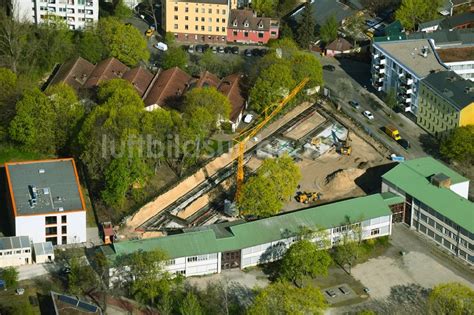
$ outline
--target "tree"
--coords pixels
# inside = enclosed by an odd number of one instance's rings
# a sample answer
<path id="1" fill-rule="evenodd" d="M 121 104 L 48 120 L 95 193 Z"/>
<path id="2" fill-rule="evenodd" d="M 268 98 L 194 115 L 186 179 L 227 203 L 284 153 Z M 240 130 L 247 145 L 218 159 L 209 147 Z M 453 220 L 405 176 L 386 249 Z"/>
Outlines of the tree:
<path id="1" fill-rule="evenodd" d="M 337 245 L 334 250 L 334 260 L 345 270 L 345 266 L 347 265 L 349 266 L 348 273 L 351 274 L 352 267 L 358 259 L 361 249 L 357 241 L 347 233 L 345 233 L 340 241 Z"/>
<path id="2" fill-rule="evenodd" d="M 89 264 L 82 264 L 78 259 L 74 257 L 69 262 L 71 272 L 68 275 L 68 290 L 71 294 L 76 295 L 81 295 L 89 293 L 95 289 L 98 285 L 98 280 L 94 271 Z"/>
<path id="3" fill-rule="evenodd" d="M 76 35 L 76 46 L 78 50 L 78 54 L 92 63 L 96 63 L 109 56 L 106 48 L 96 28 L 89 29 L 84 30 Z"/>
<path id="4" fill-rule="evenodd" d="M 309 49 L 310 44 L 315 41 L 315 19 L 313 15 L 313 9 L 311 1 L 307 0 L 305 4 L 301 19 L 299 22 L 297 32 L 297 41 L 300 46 L 304 49 Z"/>
<path id="5" fill-rule="evenodd" d="M 428 298 L 428 307 L 431 314 L 470 314 L 474 309 L 474 291 L 469 287 L 460 283 L 453 282 L 438 285 L 434 287 Z"/>
<path id="6" fill-rule="evenodd" d="M 186 69 L 189 59 L 188 54 L 180 47 L 170 47 L 165 53 L 163 57 L 162 65 L 163 69 L 169 69 L 174 67 L 178 67 L 182 69 Z"/>
<path id="7" fill-rule="evenodd" d="M 276 15 L 280 17 L 282 17 L 286 15 L 292 11 L 299 3 L 299 1 L 295 0 L 279 0 L 278 2 Z M 285 25 L 287 25 L 286 22 Z"/>
<path id="8" fill-rule="evenodd" d="M 124 0 L 118 0 L 115 6 L 114 11 L 114 16 L 119 19 L 122 20 L 132 17 L 133 13 L 133 12 L 124 2 Z"/>
<path id="9" fill-rule="evenodd" d="M 453 130 L 451 134 L 450 134 L 441 142 L 440 151 L 444 158 L 468 165 L 472 165 L 474 162 L 474 125 L 467 125 L 469 126 L 458 127 Z"/>
<path id="10" fill-rule="evenodd" d="M 7 129 L 11 121 L 15 115 L 15 105 L 19 93 L 18 88 L 18 79 L 15 73 L 9 69 L 5 68 L 0 68 L 0 141 L 4 138 L 8 131 Z"/>
<path id="11" fill-rule="evenodd" d="M 332 261 L 330 256 L 326 250 L 319 248 L 309 240 L 301 240 L 293 244 L 292 244 L 283 257 L 279 274 L 281 278 L 293 282 L 296 286 L 301 286 L 303 278 L 307 276 L 314 278 L 317 275 L 327 275 L 328 269 Z"/>
<path id="12" fill-rule="evenodd" d="M 31 48 L 31 43 L 28 38 L 31 31 L 29 23 L 20 22 L 18 12 L 12 12 L 12 16 L 17 18 L 11 18 L 5 14 L 4 10 L 1 10 L 0 15 L 0 66 L 6 67 L 16 74 L 23 72 L 30 68 L 31 64 L 31 58 L 34 52 Z"/>
<path id="13" fill-rule="evenodd" d="M 250 91 L 250 105 L 252 109 L 260 113 L 267 107 L 269 107 L 284 97 L 295 84 L 292 74 L 292 70 L 290 64 L 283 60 L 271 65 L 267 69 L 262 70 L 254 86 Z"/>
<path id="14" fill-rule="evenodd" d="M 18 279 L 19 273 L 15 267 L 6 267 L 8 268 L 4 268 L 1 272 L 1 279 L 4 280 L 7 287 L 8 288 L 12 288 L 16 286 L 18 282 Z"/>
<path id="15" fill-rule="evenodd" d="M 119 19 L 110 17 L 99 20 L 99 30 L 102 40 L 107 48 L 110 56 L 115 57 L 124 63 L 129 66 L 134 66 L 141 61 L 147 61 L 150 56 L 146 41 L 138 29 L 131 25 L 124 25 Z"/>
<path id="16" fill-rule="evenodd" d="M 11 139 L 33 151 L 45 153 L 55 153 L 55 143 L 50 139 L 55 139 L 54 118 L 55 114 L 53 109 L 49 100 L 40 90 L 36 88 L 25 92 L 22 99 L 16 104 L 16 115 L 10 124 L 9 132 Z"/>
<path id="17" fill-rule="evenodd" d="M 184 108 L 185 112 L 191 111 L 200 108 L 205 108 L 214 118 L 215 123 L 219 120 L 225 120 L 229 119 L 231 110 L 231 105 L 229 99 L 213 87 L 207 87 L 203 88 L 196 88 L 187 93 L 185 97 L 184 104 Z"/>
<path id="18" fill-rule="evenodd" d="M 277 2 L 273 0 L 256 0 L 252 1 L 252 9 L 257 12 L 258 16 L 265 16 L 270 17 L 274 16 Z"/>
<path id="19" fill-rule="evenodd" d="M 288 200 L 292 196 L 301 177 L 300 169 L 287 154 L 279 158 L 265 160 L 257 172 L 255 176 L 250 177 L 242 187 L 241 196 L 237 201 L 237 205 L 241 213 L 245 215 L 255 215 L 261 217 L 266 217 L 276 214 L 280 211 L 284 201 Z"/>
<path id="20" fill-rule="evenodd" d="M 361 4 L 371 12 L 376 15 L 380 14 L 382 11 L 391 8 L 394 4 L 398 2 L 398 0 L 361 0 Z"/>
<path id="21" fill-rule="evenodd" d="M 123 279 L 128 279 L 130 293 L 136 298 L 143 303 L 149 303 L 154 304 L 157 297 L 163 292 L 169 291 L 170 281 L 170 276 L 163 268 L 164 262 L 168 259 L 165 253 L 159 250 L 149 251 L 144 251 L 140 250 L 127 255 L 118 257 L 118 262 L 119 270 Z"/>
<path id="22" fill-rule="evenodd" d="M 293 77 L 296 82 L 301 82 L 304 78 L 308 77 L 310 80 L 305 87 L 310 88 L 317 86 L 321 86 L 323 83 L 323 78 L 322 67 L 319 61 L 313 54 L 304 52 L 299 52 L 292 55 L 291 61 L 293 68 Z"/>
<path id="23" fill-rule="evenodd" d="M 443 4 L 443 0 L 435 0 L 431 1 L 419 0 L 403 0 L 399 8 L 395 13 L 396 19 L 400 21 L 406 30 L 415 30 L 419 23 L 435 19 L 437 16 L 439 7 Z"/>
<path id="24" fill-rule="evenodd" d="M 396 90 L 394 89 L 390 89 L 385 96 L 384 100 L 386 104 L 390 109 L 394 111 L 397 108 L 398 104 Z"/>
<path id="25" fill-rule="evenodd" d="M 33 315 L 37 314 L 30 303 L 27 301 L 23 301 L 18 303 L 13 303 L 13 305 L 6 305 L 0 304 L 0 312 L 1 314 L 10 315 Z"/>
<path id="26" fill-rule="evenodd" d="M 174 45 L 175 41 L 175 37 L 173 33 L 171 32 L 166 32 L 164 39 L 164 42 L 170 46 Z"/>
<path id="27" fill-rule="evenodd" d="M 181 304 L 179 309 L 181 315 L 199 315 L 203 314 L 203 312 L 200 304 L 197 298 L 192 292 L 188 292 L 184 299 L 180 304 Z"/>
<path id="28" fill-rule="evenodd" d="M 157 4 L 161 4 L 161 2 L 156 0 L 142 0 L 141 5 L 142 3 L 141 11 L 142 9 L 144 13 L 152 17 L 154 23 L 156 29 L 158 25 L 158 20 L 156 14 L 156 6 Z"/>
<path id="29" fill-rule="evenodd" d="M 311 286 L 307 286 L 303 288 L 298 288 L 287 282 L 278 282 L 271 284 L 259 292 L 254 301 L 247 311 L 247 314 L 252 315 L 287 315 L 292 314 L 296 315 L 311 314 L 322 314 L 327 305 L 321 292 L 318 288 Z"/>
<path id="30" fill-rule="evenodd" d="M 353 40 L 353 45 L 356 46 L 356 42 L 358 37 L 365 29 L 365 22 L 363 16 L 363 15 L 358 14 L 354 14 L 346 19 L 343 26 L 345 30 Z"/>
<path id="31" fill-rule="evenodd" d="M 327 19 L 321 27 L 320 31 L 320 35 L 321 39 L 326 45 L 330 43 L 336 39 L 337 37 L 339 25 L 334 14 Z"/>

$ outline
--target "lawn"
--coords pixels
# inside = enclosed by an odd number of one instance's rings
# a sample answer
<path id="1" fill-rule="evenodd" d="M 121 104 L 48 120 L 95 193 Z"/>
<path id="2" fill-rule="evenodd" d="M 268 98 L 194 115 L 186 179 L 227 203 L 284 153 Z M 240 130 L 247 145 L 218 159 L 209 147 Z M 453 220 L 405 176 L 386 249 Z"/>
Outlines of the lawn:
<path id="1" fill-rule="evenodd" d="M 20 161 L 33 160 L 46 159 L 54 156 L 21 150 L 12 146 L 8 144 L 0 143 L 0 165 L 6 162 L 15 161 Z"/>
<path id="2" fill-rule="evenodd" d="M 9 307 L 17 311 L 22 309 L 21 313 L 17 313 L 13 312 L 12 314 L 41 314 L 40 309 L 37 302 L 37 291 L 35 287 L 32 283 L 24 281 L 26 282 L 21 282 L 14 288 L 11 288 L 5 291 L 0 291 L 0 308 Z M 25 291 L 23 295 L 15 295 L 15 288 L 25 288 Z M 30 300 L 35 300 L 36 302 L 31 303 Z"/>

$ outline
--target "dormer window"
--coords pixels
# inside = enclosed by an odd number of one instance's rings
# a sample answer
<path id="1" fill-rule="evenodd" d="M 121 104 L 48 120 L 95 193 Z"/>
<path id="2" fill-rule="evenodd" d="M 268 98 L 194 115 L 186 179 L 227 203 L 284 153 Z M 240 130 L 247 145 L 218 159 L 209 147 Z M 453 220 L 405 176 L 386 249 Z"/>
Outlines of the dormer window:
<path id="1" fill-rule="evenodd" d="M 245 20 L 243 24 L 245 28 L 246 27 L 249 27 L 249 23 L 248 20 Z"/>
<path id="2" fill-rule="evenodd" d="M 260 22 L 258 25 L 258 28 L 263 28 L 264 24 L 263 26 L 263 23 Z"/>
<path id="3" fill-rule="evenodd" d="M 233 26 L 236 27 L 237 27 L 238 24 L 236 18 L 233 22 Z"/>

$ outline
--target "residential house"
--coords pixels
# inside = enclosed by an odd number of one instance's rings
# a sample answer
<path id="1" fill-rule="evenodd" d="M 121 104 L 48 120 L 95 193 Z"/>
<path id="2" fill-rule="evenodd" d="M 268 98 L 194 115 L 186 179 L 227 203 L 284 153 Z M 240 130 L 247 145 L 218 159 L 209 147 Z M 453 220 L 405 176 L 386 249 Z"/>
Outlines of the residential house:
<path id="1" fill-rule="evenodd" d="M 42 243 L 37 243 L 33 244 L 33 256 L 36 263 L 49 263 L 54 261 L 55 257 L 53 245 L 51 242 L 40 242 Z"/>
<path id="2" fill-rule="evenodd" d="M 431 134 L 438 138 L 442 138 L 448 135 L 454 128 L 459 126 L 474 125 L 474 82 L 464 79 L 452 71 L 444 71 L 430 74 L 421 81 L 419 95 L 420 98 L 417 119 L 417 123 Z"/>
<path id="3" fill-rule="evenodd" d="M 242 93 L 240 86 L 242 75 L 238 74 L 232 74 L 222 79 L 217 89 L 228 98 L 230 102 L 231 106 L 230 120 L 232 131 L 235 132 L 242 119 L 243 112 L 247 107 L 247 103 L 246 99 Z"/>
<path id="4" fill-rule="evenodd" d="M 326 46 L 326 55 L 329 56 L 335 56 L 341 54 L 347 54 L 352 52 L 353 46 L 350 42 L 343 38 L 337 38 L 337 39 L 330 43 Z"/>
<path id="5" fill-rule="evenodd" d="M 371 68 L 372 80 L 372 84 L 377 91 L 382 91 L 386 93 L 393 89 L 397 92 L 397 96 L 399 103 L 406 112 L 410 112 L 416 115 L 418 110 L 418 99 L 419 85 L 421 80 L 433 72 L 446 70 L 445 66 L 441 64 L 437 57 L 432 41 L 425 39 L 418 39 L 414 40 L 407 40 L 387 41 L 373 42 L 372 47 L 372 63 Z"/>
<path id="6" fill-rule="evenodd" d="M 277 39 L 279 35 L 279 20 L 266 17 L 257 17 L 256 13 L 250 10 L 231 10 L 229 19 L 229 23 L 227 27 L 227 41 L 229 42 L 249 44 L 266 44 L 271 39 Z"/>
<path id="7" fill-rule="evenodd" d="M 11 237 L 0 237 L 0 268 L 24 265 L 33 263 L 31 249 L 31 245 L 30 240 L 28 236 L 15 236 Z"/>
<path id="8" fill-rule="evenodd" d="M 101 82 L 113 79 L 123 78 L 124 74 L 130 70 L 129 68 L 117 59 L 113 57 L 110 57 L 101 61 L 96 65 L 85 83 L 83 87 L 87 89 L 93 88 L 98 86 Z"/>
<path id="9" fill-rule="evenodd" d="M 15 236 L 28 236 L 33 243 L 50 242 L 54 245 L 86 242 L 86 208 L 75 164 L 72 158 L 67 159 L 56 159 L 39 161 L 11 162 L 5 163 L 6 182 L 8 189 L 7 205 L 10 211 L 11 226 Z"/>
<path id="10" fill-rule="evenodd" d="M 469 180 L 454 171 L 432 157 L 425 157 L 401 163 L 397 166 L 382 176 L 382 192 L 390 192 L 405 198 L 404 222 L 413 229 L 435 242 L 443 249 L 467 264 L 474 266 L 474 204 L 468 200 Z"/>
<path id="11" fill-rule="evenodd" d="M 51 0 L 47 1 L 43 0 L 11 0 L 12 8 L 15 18 L 20 21 L 26 21 L 37 24 L 47 21 L 53 17 L 64 20 L 65 22 L 71 30 L 81 30 L 88 26 L 91 26 L 99 20 L 99 0 Z"/>
<path id="12" fill-rule="evenodd" d="M 230 10 L 237 8 L 237 0 L 178 0 L 166 0 L 162 2 L 162 24 L 164 31 L 174 34 L 176 40 L 190 42 L 201 42 L 222 43 L 226 42 L 228 20 Z"/>
<path id="13" fill-rule="evenodd" d="M 114 243 L 112 247 L 103 246 L 101 250 L 110 260 L 113 266 L 114 258 L 122 255 L 126 255 L 140 250 L 149 251 L 159 249 L 165 252 L 169 258 L 165 267 L 170 273 L 191 276 L 219 273 L 223 270 L 237 268 L 241 269 L 281 259 L 285 251 L 291 244 L 300 239 L 301 229 L 323 230 L 324 236 L 313 237 L 312 241 L 323 247 L 323 238 L 328 242 L 330 247 L 338 245 L 344 235 L 365 240 L 390 235 L 392 219 L 392 206 L 403 204 L 403 198 L 391 194 L 385 198 L 381 194 L 370 195 L 325 205 L 289 212 L 263 219 L 248 222 L 236 221 L 183 230 L 182 233 L 161 237 L 129 241 L 122 241 Z M 110 267 L 111 285 L 116 281 L 123 280 L 117 268 Z"/>
<path id="14" fill-rule="evenodd" d="M 123 74 L 122 79 L 126 80 L 132 84 L 137 91 L 141 98 L 145 94 L 146 90 L 155 76 L 152 73 L 140 66 L 137 67 L 132 69 L 128 71 Z"/>
<path id="15" fill-rule="evenodd" d="M 72 87 L 77 91 L 81 89 L 88 79 L 93 71 L 95 66 L 91 63 L 81 57 L 77 57 L 68 61 L 61 65 L 50 81 L 48 86 L 54 85 L 60 83 L 64 83 Z"/>
<path id="16" fill-rule="evenodd" d="M 444 0 L 444 2 L 439 9 L 439 13 L 445 16 L 452 16 L 455 8 L 473 4 L 473 0 Z"/>
<path id="17" fill-rule="evenodd" d="M 434 20 L 425 22 L 418 25 L 418 31 L 425 32 L 432 32 L 438 30 L 447 30 L 451 31 L 457 29 L 465 29 L 474 27 L 474 12 L 466 12 L 458 15 L 448 17 Z"/>

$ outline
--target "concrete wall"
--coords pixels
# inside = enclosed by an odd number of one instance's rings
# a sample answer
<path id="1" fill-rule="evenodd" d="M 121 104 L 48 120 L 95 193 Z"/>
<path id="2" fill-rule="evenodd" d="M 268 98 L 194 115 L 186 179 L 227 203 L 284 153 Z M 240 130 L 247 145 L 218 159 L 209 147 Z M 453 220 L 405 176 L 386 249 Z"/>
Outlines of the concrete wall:
<path id="1" fill-rule="evenodd" d="M 50 254 L 52 255 L 36 255 L 34 257 L 35 263 L 39 264 L 40 263 L 48 263 L 54 261 L 55 257 L 54 254 Z M 48 257 L 48 256 L 51 258 L 50 260 Z"/>

